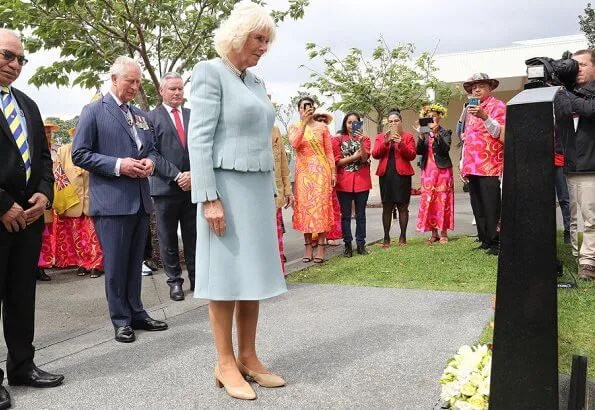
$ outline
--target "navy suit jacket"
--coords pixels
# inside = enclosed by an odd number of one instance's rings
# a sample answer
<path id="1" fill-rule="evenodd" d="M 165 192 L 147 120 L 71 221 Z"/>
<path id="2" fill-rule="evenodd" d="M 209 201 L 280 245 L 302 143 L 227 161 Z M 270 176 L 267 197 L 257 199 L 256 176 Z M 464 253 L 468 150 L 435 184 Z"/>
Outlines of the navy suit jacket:
<path id="1" fill-rule="evenodd" d="M 184 193 L 174 180 L 179 173 L 191 170 L 188 151 L 188 144 L 184 147 L 180 142 L 175 125 L 165 107 L 161 105 L 148 113 L 147 115 L 152 124 L 155 135 L 155 149 L 158 153 L 155 165 L 155 173 L 149 178 L 150 186 L 150 191 L 152 196 L 163 196 L 180 195 L 185 194 L 190 195 L 190 191 Z M 189 108 L 182 108 L 182 117 L 187 142 L 187 133 L 190 114 Z"/>
<path id="2" fill-rule="evenodd" d="M 130 106 L 138 136 L 142 143 L 141 151 L 138 150 L 133 134 L 122 111 L 109 92 L 101 99 L 84 107 L 79 119 L 73 141 L 72 158 L 74 164 L 90 172 L 90 216 L 112 216 L 136 214 L 142 206 L 147 213 L 152 212 L 152 201 L 150 197 L 148 178 L 132 178 L 123 175 L 115 176 L 116 159 L 130 157 L 135 159 L 150 158 L 155 164 L 154 133 L 149 125 L 143 129 L 138 125 L 149 124 L 145 113 L 136 107 Z"/>

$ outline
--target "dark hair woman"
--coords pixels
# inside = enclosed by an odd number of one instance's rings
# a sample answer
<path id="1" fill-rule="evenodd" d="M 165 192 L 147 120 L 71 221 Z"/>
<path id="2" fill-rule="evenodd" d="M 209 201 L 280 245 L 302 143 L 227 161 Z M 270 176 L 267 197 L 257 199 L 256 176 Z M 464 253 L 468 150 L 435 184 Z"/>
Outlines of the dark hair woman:
<path id="1" fill-rule="evenodd" d="M 415 142 L 413 135 L 403 130 L 401 113 L 397 110 L 391 110 L 388 117 L 388 132 L 377 135 L 372 153 L 372 157 L 380 161 L 376 173 L 379 177 L 379 183 L 383 208 L 382 219 L 384 231 L 383 248 L 388 248 L 390 244 L 390 230 L 392 219 L 392 212 L 396 205 L 398 210 L 400 227 L 399 246 L 406 245 L 406 233 L 409 217 L 408 209 L 411 193 L 411 176 L 415 173 L 410 162 L 416 158 Z"/>
<path id="2" fill-rule="evenodd" d="M 369 253 L 365 248 L 366 226 L 366 219 L 365 212 L 371 184 L 369 159 L 371 145 L 369 137 L 364 135 L 361 126 L 356 127 L 352 126 L 355 121 L 361 121 L 359 114 L 350 111 L 344 117 L 340 134 L 332 140 L 334 157 L 337 173 L 336 189 L 341 209 L 341 217 L 344 246 L 344 256 L 351 257 L 353 253 L 352 246 L 351 213 L 352 203 L 355 203 L 356 225 L 356 245 L 358 254 L 365 255 Z"/>
<path id="3" fill-rule="evenodd" d="M 419 114 L 423 117 L 428 117 L 434 120 L 429 124 L 431 131 L 427 133 L 420 133 L 416 148 L 417 154 L 422 155 L 420 166 L 422 170 L 421 179 L 422 191 L 418 215 L 417 230 L 421 232 L 431 231 L 432 235 L 428 240 L 429 245 L 437 241 L 443 244 L 448 242 L 447 229 L 454 230 L 454 186 L 452 164 L 449 154 L 452 131 L 444 128 L 440 124 L 441 120 L 446 114 L 446 108 L 437 103 L 423 108 Z"/>

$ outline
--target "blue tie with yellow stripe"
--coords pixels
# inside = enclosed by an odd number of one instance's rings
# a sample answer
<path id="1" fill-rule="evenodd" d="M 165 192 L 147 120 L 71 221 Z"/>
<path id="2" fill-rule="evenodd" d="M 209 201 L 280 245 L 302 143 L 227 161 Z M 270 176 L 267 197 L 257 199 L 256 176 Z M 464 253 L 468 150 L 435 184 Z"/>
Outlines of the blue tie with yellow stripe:
<path id="1" fill-rule="evenodd" d="M 12 96 L 8 87 L 1 87 L 2 105 L 2 109 L 8 123 L 14 139 L 21 154 L 25 168 L 26 178 L 26 182 L 28 182 L 31 174 L 31 163 L 28 142 L 23 129 L 19 115 L 17 115 L 17 111 Z"/>

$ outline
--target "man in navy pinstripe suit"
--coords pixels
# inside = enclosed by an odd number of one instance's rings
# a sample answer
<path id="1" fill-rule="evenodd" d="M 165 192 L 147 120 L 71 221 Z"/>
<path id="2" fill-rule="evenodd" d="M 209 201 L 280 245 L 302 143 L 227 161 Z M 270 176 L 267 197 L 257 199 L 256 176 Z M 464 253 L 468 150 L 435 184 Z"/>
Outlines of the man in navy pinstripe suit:
<path id="1" fill-rule="evenodd" d="M 74 138 L 72 157 L 74 164 L 90 172 L 90 211 L 104 255 L 106 293 L 111 319 L 115 329 L 115 340 L 121 342 L 134 342 L 136 329 L 155 331 L 167 329 L 167 324 L 150 318 L 143 306 L 141 299 L 141 268 L 146 240 L 149 228 L 149 214 L 152 210 L 148 178 L 153 170 L 157 154 L 153 147 L 154 134 L 143 112 L 128 103 L 137 95 L 141 80 L 141 70 L 139 64 L 131 58 L 122 56 L 117 59 L 110 70 L 112 84 L 110 92 L 101 99 L 85 107 L 82 111 Z"/>

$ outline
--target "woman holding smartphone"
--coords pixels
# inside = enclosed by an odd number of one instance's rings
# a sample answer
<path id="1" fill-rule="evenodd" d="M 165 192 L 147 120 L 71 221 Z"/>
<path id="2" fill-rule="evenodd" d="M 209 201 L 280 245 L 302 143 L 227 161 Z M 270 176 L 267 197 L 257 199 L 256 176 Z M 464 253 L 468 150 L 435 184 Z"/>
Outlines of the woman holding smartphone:
<path id="1" fill-rule="evenodd" d="M 389 111 L 388 122 L 388 132 L 377 135 L 372 153 L 372 157 L 380 161 L 376 173 L 379 177 L 379 183 L 383 208 L 382 219 L 384 231 L 383 248 L 388 248 L 390 244 L 390 230 L 392 219 L 392 211 L 396 206 L 399 216 L 400 235 L 398 245 L 403 246 L 407 244 L 406 233 L 409 217 L 408 207 L 411 195 L 411 182 L 414 172 L 411 162 L 416 156 L 415 143 L 413 135 L 403 130 L 401 112 L 395 109 Z"/>
<path id="2" fill-rule="evenodd" d="M 352 203 L 355 203 L 356 225 L 356 249 L 358 254 L 366 256 L 369 252 L 365 249 L 366 226 L 366 217 L 365 212 L 371 184 L 369 157 L 371 145 L 369 137 L 364 135 L 362 131 L 363 124 L 359 114 L 350 111 L 343 119 L 341 131 L 337 137 L 333 139 L 333 150 L 337 174 L 336 190 L 341 208 L 341 223 L 344 245 L 344 256 L 352 257 L 353 253 L 352 244 L 351 215 Z"/>
<path id="3" fill-rule="evenodd" d="M 454 186 L 452 164 L 449 154 L 451 142 L 452 131 L 440 126 L 441 119 L 446 115 L 446 108 L 439 104 L 433 104 L 423 108 L 420 113 L 421 117 L 431 118 L 432 122 L 428 124 L 431 130 L 429 133 L 420 133 L 416 148 L 417 154 L 422 155 L 420 166 L 422 170 L 421 179 L 422 191 L 418 215 L 417 230 L 421 232 L 431 231 L 432 235 L 428 240 L 429 245 L 438 241 L 443 244 L 448 242 L 447 230 L 454 230 Z"/>
<path id="4" fill-rule="evenodd" d="M 297 104 L 300 116 L 300 122 L 291 126 L 288 131 L 290 143 L 295 150 L 295 201 L 293 223 L 293 228 L 304 233 L 305 253 L 302 259 L 304 263 L 312 262 L 321 263 L 325 261 L 326 233 L 330 231 L 333 223 L 332 196 L 332 189 L 335 185 L 336 178 L 334 158 L 332 150 L 330 133 L 325 123 L 313 121 L 314 101 L 309 97 L 302 97 Z M 312 236 L 314 232 L 318 233 L 318 245 L 315 257 L 312 242 Z"/>

